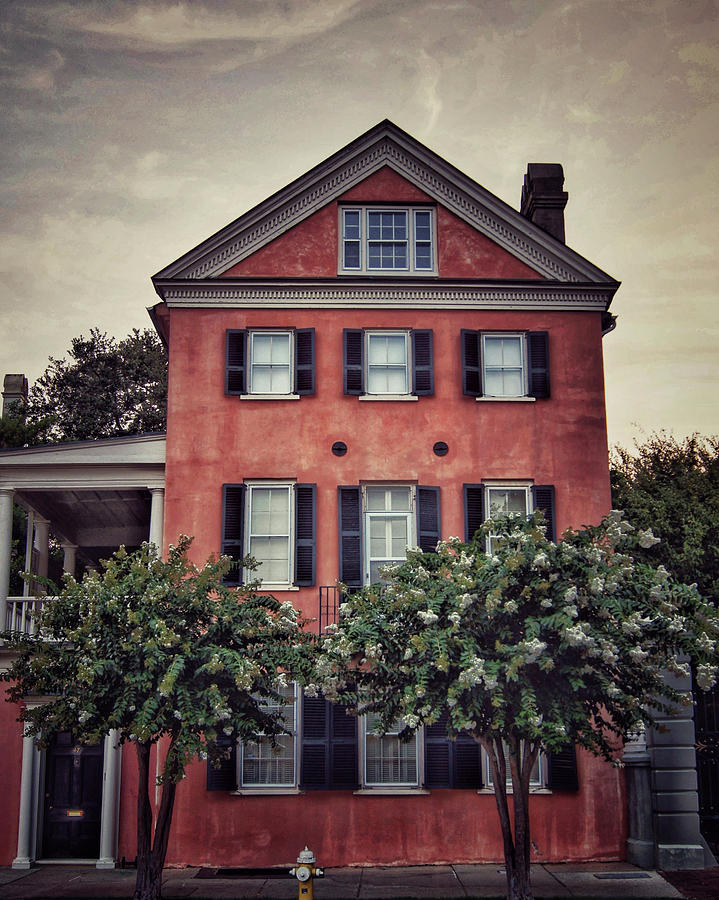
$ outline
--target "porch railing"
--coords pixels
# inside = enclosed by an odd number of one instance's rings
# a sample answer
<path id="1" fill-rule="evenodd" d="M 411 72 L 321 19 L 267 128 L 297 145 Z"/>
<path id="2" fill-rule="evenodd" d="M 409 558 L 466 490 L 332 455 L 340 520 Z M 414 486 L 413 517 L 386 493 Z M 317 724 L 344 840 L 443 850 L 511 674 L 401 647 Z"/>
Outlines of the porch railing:
<path id="1" fill-rule="evenodd" d="M 37 627 L 37 618 L 45 603 L 55 598 L 45 596 L 41 597 L 25 596 L 21 597 L 7 597 L 7 612 L 6 627 L 8 631 L 30 635 L 35 635 Z"/>
<path id="2" fill-rule="evenodd" d="M 323 634 L 328 624 L 335 624 L 338 620 L 339 591 L 336 585 L 319 586 L 319 610 L 318 621 L 319 633 Z"/>

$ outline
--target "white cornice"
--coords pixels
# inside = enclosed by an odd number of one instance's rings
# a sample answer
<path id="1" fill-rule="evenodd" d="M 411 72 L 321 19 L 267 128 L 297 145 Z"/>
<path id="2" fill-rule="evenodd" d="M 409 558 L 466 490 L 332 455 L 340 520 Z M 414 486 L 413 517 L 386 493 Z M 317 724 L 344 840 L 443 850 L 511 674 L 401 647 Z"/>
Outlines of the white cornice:
<path id="1" fill-rule="evenodd" d="M 161 282 L 166 279 L 205 279 L 217 276 L 340 196 L 384 166 L 388 166 L 544 277 L 555 281 L 611 283 L 611 278 L 587 260 L 531 223 L 525 217 L 391 123 L 385 122 L 368 132 L 164 269 L 155 276 L 156 287 L 162 296 Z"/>
<path id="2" fill-rule="evenodd" d="M 170 283 L 161 285 L 168 307 L 232 308 L 364 308 L 419 309 L 525 309 L 606 310 L 616 288 L 616 284 L 598 286 L 592 285 L 530 283 L 497 285 L 467 284 L 371 284 L 329 280 L 321 283 L 246 283 L 238 282 L 193 284 L 189 282 L 180 285 Z"/>

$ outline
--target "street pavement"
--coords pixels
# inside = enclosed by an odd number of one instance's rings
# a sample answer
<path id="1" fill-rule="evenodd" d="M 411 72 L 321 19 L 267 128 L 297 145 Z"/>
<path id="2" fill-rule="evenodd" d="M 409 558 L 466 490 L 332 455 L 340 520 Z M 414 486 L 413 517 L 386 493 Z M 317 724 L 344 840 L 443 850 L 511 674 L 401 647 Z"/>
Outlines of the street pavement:
<path id="1" fill-rule="evenodd" d="M 325 877 L 314 880 L 314 890 L 317 900 L 404 898 L 471 898 L 505 896 L 505 876 L 501 866 L 484 864 L 396 867 L 336 868 L 326 870 Z M 650 898 L 682 898 L 681 894 L 655 871 L 640 870 L 626 863 L 610 863 L 532 865 L 532 884 L 535 897 Z M 136 872 L 131 869 L 97 870 L 90 866 L 66 865 L 42 865 L 25 872 L 0 867 L 0 898 L 123 898 L 132 896 Z M 217 877 L 215 870 L 185 868 L 164 870 L 163 898 L 192 898 L 196 900 L 220 898 L 273 898 L 277 900 L 295 900 L 298 896 L 298 881 L 286 877 L 254 877 Z"/>

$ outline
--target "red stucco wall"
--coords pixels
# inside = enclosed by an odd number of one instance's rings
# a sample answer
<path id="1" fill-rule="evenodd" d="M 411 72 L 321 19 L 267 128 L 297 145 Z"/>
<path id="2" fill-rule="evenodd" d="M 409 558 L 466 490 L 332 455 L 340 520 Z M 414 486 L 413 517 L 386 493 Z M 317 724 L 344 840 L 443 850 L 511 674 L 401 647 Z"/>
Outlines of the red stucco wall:
<path id="1" fill-rule="evenodd" d="M 398 203 L 432 202 L 432 199 L 390 168 L 385 167 L 285 233 L 223 273 L 223 277 L 333 277 L 337 275 L 338 257 L 338 203 L 370 203 L 389 200 Z M 437 206 L 437 244 L 438 276 L 444 278 L 477 278 L 538 279 L 542 276 L 497 244 L 474 229 L 444 207 Z"/>
<path id="2" fill-rule="evenodd" d="M 8 685 L 3 683 L 0 687 L 0 744 L 3 748 L 3 761 L 0 767 L 0 823 L 0 865 L 10 865 L 17 852 L 17 846 L 22 757 L 22 725 L 17 720 L 19 711 L 17 707 L 5 701 L 5 691 Z"/>

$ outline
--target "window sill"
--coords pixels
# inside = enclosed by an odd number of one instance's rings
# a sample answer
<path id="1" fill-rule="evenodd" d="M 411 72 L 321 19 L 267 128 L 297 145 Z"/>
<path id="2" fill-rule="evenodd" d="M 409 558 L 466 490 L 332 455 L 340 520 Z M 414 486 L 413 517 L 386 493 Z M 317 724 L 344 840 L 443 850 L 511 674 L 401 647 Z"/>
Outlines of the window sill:
<path id="1" fill-rule="evenodd" d="M 416 787 L 386 787 L 378 786 L 376 787 L 368 787 L 362 788 L 353 792 L 355 796 L 413 796 L 417 795 L 422 796 L 428 795 L 432 792 L 424 788 Z"/>
<path id="2" fill-rule="evenodd" d="M 274 796 L 297 795 L 304 793 L 299 787 L 261 787 L 247 787 L 228 792 L 233 796 Z"/>
<path id="3" fill-rule="evenodd" d="M 391 394 L 381 395 L 363 394 L 358 396 L 359 401 L 419 401 L 419 396 L 408 394 Z"/>
<path id="4" fill-rule="evenodd" d="M 538 786 L 530 786 L 530 795 L 552 795 L 552 790 L 542 786 L 536 785 Z M 490 786 L 477 789 L 477 794 L 494 796 L 494 789 Z M 506 791 L 507 795 L 513 794 L 513 789 L 509 784 Z"/>
<path id="5" fill-rule="evenodd" d="M 396 277 L 412 278 L 416 277 L 421 278 L 437 278 L 439 273 L 435 270 L 421 270 L 413 271 L 393 269 L 368 269 L 364 270 L 354 269 L 350 270 L 338 269 L 338 276 L 343 277 L 351 276 L 362 277 Z"/>
<path id="6" fill-rule="evenodd" d="M 260 591 L 271 591 L 275 592 L 286 591 L 299 591 L 300 587 L 296 585 L 280 584 L 267 583 L 261 582 L 259 588 Z"/>
<path id="7" fill-rule="evenodd" d="M 493 397 L 481 396 L 475 398 L 476 402 L 536 402 L 536 398 L 532 396 L 512 397 Z"/>
<path id="8" fill-rule="evenodd" d="M 289 394 L 263 394 L 257 393 L 251 394 L 243 394 L 239 395 L 239 399 L 242 401 L 263 400 L 261 401 L 272 400 L 300 400 L 301 396 L 295 393 Z"/>

